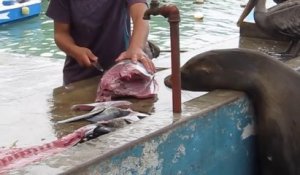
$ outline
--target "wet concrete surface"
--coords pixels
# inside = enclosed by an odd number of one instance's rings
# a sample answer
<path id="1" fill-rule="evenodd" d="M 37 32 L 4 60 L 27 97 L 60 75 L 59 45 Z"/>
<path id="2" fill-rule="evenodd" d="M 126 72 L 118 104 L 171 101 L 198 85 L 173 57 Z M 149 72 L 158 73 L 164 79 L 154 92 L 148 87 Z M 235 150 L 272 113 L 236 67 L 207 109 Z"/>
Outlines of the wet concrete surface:
<path id="1" fill-rule="evenodd" d="M 52 92 L 54 88 L 59 86 L 62 84 L 61 75 L 61 71 L 63 63 L 62 60 L 50 59 L 46 59 L 38 57 L 29 57 L 25 55 L 10 54 L 0 53 L 0 112 L 0 131 L 1 135 L 0 140 L 0 147 L 9 147 L 13 145 L 20 147 L 40 144 L 48 140 L 52 140 L 56 138 L 55 132 L 53 130 L 50 113 L 49 112 L 52 106 Z"/>

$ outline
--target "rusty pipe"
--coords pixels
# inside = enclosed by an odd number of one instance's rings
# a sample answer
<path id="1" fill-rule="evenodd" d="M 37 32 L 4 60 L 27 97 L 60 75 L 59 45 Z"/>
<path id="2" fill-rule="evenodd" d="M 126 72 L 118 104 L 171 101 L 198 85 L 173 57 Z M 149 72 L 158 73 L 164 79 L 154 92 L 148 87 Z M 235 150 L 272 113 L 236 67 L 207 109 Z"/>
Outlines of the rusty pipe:
<path id="1" fill-rule="evenodd" d="M 161 6 L 159 6 L 159 2 L 156 0 L 152 0 L 150 4 L 150 8 L 146 10 L 146 11 L 144 14 L 144 18 L 145 20 L 149 20 L 151 19 L 150 16 L 152 15 L 154 16 L 161 15 L 166 18 L 168 18 L 168 22 L 172 22 L 177 23 L 175 22 L 179 23 L 180 21 L 180 15 L 179 10 L 176 5 L 170 4 L 165 4 Z M 170 24 L 171 26 L 171 23 Z"/>
<path id="2" fill-rule="evenodd" d="M 163 17 L 168 18 L 168 21 L 170 25 L 170 29 L 171 49 L 171 72 L 172 90 L 173 113 L 180 113 L 181 111 L 181 84 L 180 63 L 180 58 L 179 37 L 179 29 L 180 15 L 179 10 L 175 5 L 171 4 L 165 4 L 161 6 L 159 6 L 159 4 L 158 0 L 152 0 L 150 4 L 150 8 L 145 11 L 144 18 L 146 20 L 150 20 L 150 16 L 162 15 Z"/>

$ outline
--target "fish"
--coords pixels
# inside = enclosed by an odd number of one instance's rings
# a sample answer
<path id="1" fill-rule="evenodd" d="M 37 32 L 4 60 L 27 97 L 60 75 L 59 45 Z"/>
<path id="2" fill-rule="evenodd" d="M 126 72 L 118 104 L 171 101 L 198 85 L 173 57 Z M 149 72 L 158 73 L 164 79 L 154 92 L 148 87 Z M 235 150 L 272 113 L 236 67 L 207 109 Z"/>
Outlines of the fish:
<path id="1" fill-rule="evenodd" d="M 102 112 L 90 118 L 87 118 L 87 120 L 92 122 L 107 121 L 113 120 L 117 118 L 121 118 L 128 121 L 133 122 L 137 121 L 150 115 L 134 111 L 130 109 L 123 109 L 115 107 L 110 107 L 108 108 L 107 108 Z"/>
<path id="2" fill-rule="evenodd" d="M 80 128 L 69 134 L 58 139 L 41 145 L 37 145 L 29 147 L 19 148 L 13 147 L 15 148 L 0 148 L 0 174 L 6 174 L 9 170 L 25 166 L 27 164 L 41 160 L 50 156 L 61 152 L 75 145 L 84 141 L 85 140 L 89 140 L 95 138 L 99 136 L 107 133 L 111 131 L 111 129 L 98 124 L 90 124 Z"/>
<path id="3" fill-rule="evenodd" d="M 115 107 L 109 107 L 107 108 L 102 112 L 95 115 L 91 117 L 86 119 L 87 120 L 91 122 L 104 121 L 113 120 L 111 119 L 123 117 L 129 115 L 131 111 L 129 110 L 119 108 Z"/>
<path id="4" fill-rule="evenodd" d="M 132 123 L 149 116 L 149 114 L 142 113 L 134 111 L 130 109 L 125 109 L 127 110 L 121 109 L 117 109 L 119 108 L 112 107 L 106 111 L 106 110 L 102 113 L 94 116 L 94 117 L 87 119 L 88 121 L 102 123 L 109 122 L 118 118 L 122 118 L 120 119 L 125 120 L 129 123 Z"/>
<path id="5" fill-rule="evenodd" d="M 148 73 L 144 66 L 140 62 L 134 63 L 130 60 L 125 60 L 118 63 L 105 72 L 98 85 L 96 97 L 95 101 L 100 102 L 109 101 L 115 98 L 124 97 L 133 97 L 141 99 L 147 98 L 151 98 L 156 96 L 158 89 L 158 84 L 155 78 L 154 74 Z"/>
<path id="6" fill-rule="evenodd" d="M 128 101 L 123 100 L 119 100 L 119 101 L 98 102 L 99 103 L 78 104 L 71 106 L 71 110 L 78 111 L 91 111 L 87 113 L 82 115 L 77 116 L 67 119 L 56 122 L 58 124 L 67 123 L 80 120 L 87 119 L 92 117 L 102 112 L 108 107 L 117 107 L 127 109 L 132 103 Z"/>
<path id="7" fill-rule="evenodd" d="M 78 104 L 71 106 L 71 110 L 78 111 L 90 111 L 94 109 L 94 108 L 109 107 L 109 106 L 122 108 L 127 109 L 132 103 L 128 101 L 122 100 L 115 100 L 117 101 L 112 101 L 100 102 L 84 104 Z"/>
<path id="8" fill-rule="evenodd" d="M 132 110 L 128 108 L 129 109 L 124 109 L 116 107 L 111 106 L 109 107 L 105 107 L 101 106 L 103 107 L 96 108 L 92 110 L 92 111 L 82 115 L 77 116 L 63 120 L 57 122 L 57 124 L 60 124 L 73 122 L 81 120 L 85 120 L 96 123 L 96 122 L 103 121 L 108 121 L 113 119 L 122 117 L 126 117 L 131 120 L 138 120 L 134 117 L 137 116 L 139 116 L 139 118 L 143 118 L 150 115 L 142 113 L 140 113 Z"/>
<path id="9" fill-rule="evenodd" d="M 93 116 L 99 114 L 97 113 L 101 113 L 107 108 L 105 107 L 99 107 L 97 108 L 96 108 L 89 112 L 88 113 L 77 116 L 63 120 L 57 122 L 55 123 L 59 124 L 67 123 L 80 120 L 87 119 L 93 117 Z"/>
<path id="10" fill-rule="evenodd" d="M 120 118 L 116 118 L 111 120 L 105 121 L 98 121 L 97 124 L 100 124 L 105 126 L 109 128 L 122 128 L 128 125 L 138 121 L 142 119 L 143 117 L 144 119 L 144 116 L 140 116 L 130 115 L 129 116 L 125 116 Z"/>

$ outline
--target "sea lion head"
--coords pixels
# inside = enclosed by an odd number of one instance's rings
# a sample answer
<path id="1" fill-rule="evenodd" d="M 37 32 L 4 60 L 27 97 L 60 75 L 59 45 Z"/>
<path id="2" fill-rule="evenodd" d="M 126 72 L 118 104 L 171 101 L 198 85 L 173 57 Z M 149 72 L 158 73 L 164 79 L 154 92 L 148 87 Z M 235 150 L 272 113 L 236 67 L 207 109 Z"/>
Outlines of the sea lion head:
<path id="1" fill-rule="evenodd" d="M 186 63 L 182 66 L 180 70 L 181 74 L 181 85 L 182 89 L 186 90 L 197 91 L 209 91 L 217 89 L 224 89 L 245 90 L 252 85 L 255 72 L 257 72 L 257 67 L 252 64 L 247 64 L 247 59 L 243 59 L 248 56 L 247 54 L 238 50 L 232 49 L 228 50 L 224 49 L 225 50 L 214 50 L 202 53 L 197 55 L 193 57 Z M 166 77 L 164 82 L 167 87 L 172 87 L 171 75 Z"/>

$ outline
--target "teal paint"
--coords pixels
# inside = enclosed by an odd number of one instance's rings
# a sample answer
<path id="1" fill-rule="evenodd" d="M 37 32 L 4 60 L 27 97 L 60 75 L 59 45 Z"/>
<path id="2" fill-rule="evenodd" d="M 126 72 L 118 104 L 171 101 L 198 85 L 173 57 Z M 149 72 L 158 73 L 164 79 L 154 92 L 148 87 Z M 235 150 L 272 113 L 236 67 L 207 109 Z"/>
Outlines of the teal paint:
<path id="1" fill-rule="evenodd" d="M 255 161 L 254 151 L 250 149 L 254 147 L 254 141 L 255 137 L 249 137 L 243 140 L 241 137 L 243 130 L 249 123 L 253 123 L 252 116 L 252 111 L 248 107 L 250 106 L 248 102 L 243 99 L 235 102 L 229 105 L 222 106 L 220 109 L 209 112 L 207 115 L 194 120 L 189 121 L 169 134 L 166 142 L 158 147 L 159 152 L 159 156 L 164 158 L 162 174 L 196 174 L 211 175 L 228 174 L 232 175 L 237 174 L 255 174 L 255 169 L 248 165 L 254 165 Z M 185 153 L 174 161 L 174 154 L 181 145 L 185 146 Z"/>
<path id="2" fill-rule="evenodd" d="M 137 145 L 134 150 L 135 151 L 128 151 L 121 154 L 117 157 L 113 157 L 111 160 L 113 164 L 120 164 L 121 162 L 121 160 L 123 160 L 129 156 L 138 157 L 142 156 L 142 154 L 144 147 L 143 145 Z"/>
<path id="3" fill-rule="evenodd" d="M 222 174 L 227 175 L 251 175 L 256 174 L 257 169 L 255 151 L 255 137 L 251 131 L 249 126 L 253 126 L 253 112 L 252 107 L 247 98 L 243 97 L 238 100 L 211 111 L 202 116 L 197 117 L 178 124 L 174 124 L 174 127 L 155 137 L 140 143 L 127 150 L 108 159 L 96 165 L 98 172 L 102 174 L 186 174 L 191 175 L 195 174 L 208 175 L 218 175 Z"/>

